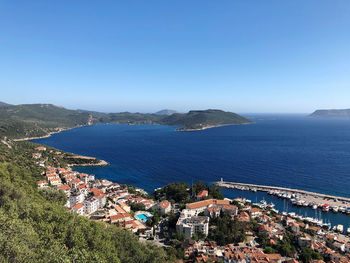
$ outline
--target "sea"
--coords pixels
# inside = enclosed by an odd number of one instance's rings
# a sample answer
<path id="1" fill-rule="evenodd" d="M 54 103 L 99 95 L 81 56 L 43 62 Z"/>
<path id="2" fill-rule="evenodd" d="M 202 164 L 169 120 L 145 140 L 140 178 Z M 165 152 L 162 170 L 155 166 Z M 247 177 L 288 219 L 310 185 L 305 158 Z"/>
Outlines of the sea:
<path id="1" fill-rule="evenodd" d="M 77 128 L 65 131 L 47 138 L 34 140 L 34 142 L 48 145 L 68 152 L 100 158 L 111 164 L 105 167 L 75 167 L 80 172 L 95 174 L 97 178 L 104 178 L 122 184 L 128 184 L 142 188 L 151 193 L 157 188 L 172 182 L 186 182 L 191 185 L 199 180 L 209 184 L 222 179 L 227 181 L 287 187 L 346 197 L 350 197 L 350 119 L 342 118 L 311 118 L 305 115 L 291 115 L 251 114 L 245 116 L 253 120 L 253 124 L 226 126 L 197 131 L 176 131 L 176 127 L 157 125 L 101 124 Z M 229 189 L 223 189 L 224 197 L 233 198 L 239 196 L 258 202 L 263 199 L 274 203 L 279 211 L 295 212 L 304 216 L 321 218 L 332 225 L 343 224 L 345 229 L 350 227 L 350 216 L 341 213 L 325 212 L 302 207 L 288 206 L 284 200 L 261 192 L 252 192 Z"/>

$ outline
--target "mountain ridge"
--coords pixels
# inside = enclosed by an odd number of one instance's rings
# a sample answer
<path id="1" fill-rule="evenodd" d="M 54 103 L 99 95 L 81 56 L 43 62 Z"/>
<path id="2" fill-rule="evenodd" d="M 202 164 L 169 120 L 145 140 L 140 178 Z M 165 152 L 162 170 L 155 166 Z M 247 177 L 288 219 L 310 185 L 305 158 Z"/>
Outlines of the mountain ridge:
<path id="1" fill-rule="evenodd" d="M 155 112 L 155 114 L 160 115 L 171 115 L 175 113 L 177 113 L 177 111 L 168 109 L 165 109 Z"/>
<path id="2" fill-rule="evenodd" d="M 132 113 L 128 112 L 110 113 L 102 113 L 93 111 L 81 110 L 72 110 L 51 104 L 21 104 L 19 105 L 11 105 L 4 107 L 0 107 L 0 137 L 5 136 L 15 139 L 47 136 L 53 133 L 76 127 L 102 123 L 125 124 L 160 124 L 179 127 L 179 130 L 198 130 L 225 125 L 252 123 L 251 121 L 235 113 L 212 109 L 206 110 L 193 110 L 186 113 L 174 113 L 170 115 L 161 115 L 153 113 Z"/>

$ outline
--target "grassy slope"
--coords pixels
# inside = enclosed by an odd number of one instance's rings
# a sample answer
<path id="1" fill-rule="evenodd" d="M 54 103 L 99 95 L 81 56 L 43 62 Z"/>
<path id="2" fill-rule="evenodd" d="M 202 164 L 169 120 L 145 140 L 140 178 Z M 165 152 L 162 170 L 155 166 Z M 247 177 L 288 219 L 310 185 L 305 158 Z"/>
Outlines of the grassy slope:
<path id="1" fill-rule="evenodd" d="M 0 262 L 166 262 L 166 256 L 163 250 L 141 244 L 132 233 L 104 223 L 95 222 L 68 212 L 62 205 L 65 201 L 64 194 L 56 191 L 47 193 L 39 192 L 36 185 L 37 180 L 42 178 L 39 170 L 28 156 L 29 149 L 27 144 L 15 143 L 12 150 L 0 142 Z"/>

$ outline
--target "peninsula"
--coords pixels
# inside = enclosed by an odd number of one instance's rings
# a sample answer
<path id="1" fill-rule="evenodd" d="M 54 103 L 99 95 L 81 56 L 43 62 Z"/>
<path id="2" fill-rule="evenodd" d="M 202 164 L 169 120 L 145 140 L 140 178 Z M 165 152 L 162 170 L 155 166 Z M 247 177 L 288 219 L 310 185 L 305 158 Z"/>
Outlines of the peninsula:
<path id="1" fill-rule="evenodd" d="M 328 109 L 330 110 L 325 109 L 323 110 L 317 110 L 310 115 L 310 117 L 325 117 L 329 118 L 334 117 L 346 118 L 350 118 L 350 109 Z"/>
<path id="2" fill-rule="evenodd" d="M 105 113 L 83 110 L 72 110 L 50 104 L 33 104 L 11 105 L 2 102 L 0 109 L 0 137 L 6 136 L 12 139 L 19 139 L 26 140 L 41 137 L 47 137 L 54 133 L 77 127 L 103 123 L 122 124 L 159 124 L 179 127 L 179 130 L 199 130 L 226 125 L 244 124 L 251 123 L 251 121 L 235 113 L 212 109 L 191 111 L 187 113 L 172 113 L 168 110 L 168 114 L 150 113 L 132 113 L 128 112 L 112 113 Z"/>

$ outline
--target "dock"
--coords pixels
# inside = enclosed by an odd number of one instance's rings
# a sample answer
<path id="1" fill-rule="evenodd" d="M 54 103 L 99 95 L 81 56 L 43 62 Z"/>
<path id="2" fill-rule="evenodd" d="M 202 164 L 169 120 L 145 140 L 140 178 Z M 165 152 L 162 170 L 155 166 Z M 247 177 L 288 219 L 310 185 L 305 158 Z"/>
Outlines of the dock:
<path id="1" fill-rule="evenodd" d="M 329 205 L 333 207 L 339 207 L 350 208 L 350 198 L 319 193 L 303 190 L 283 187 L 271 186 L 244 183 L 220 181 L 213 184 L 220 187 L 228 188 L 232 188 L 241 190 L 254 191 L 258 191 L 267 192 L 271 194 L 277 195 L 277 193 L 282 193 L 289 196 L 289 197 L 282 196 L 285 198 L 292 199 L 290 196 L 292 196 L 303 202 L 304 206 L 308 206 L 311 203 L 313 203 L 320 207 L 325 204 Z"/>

